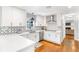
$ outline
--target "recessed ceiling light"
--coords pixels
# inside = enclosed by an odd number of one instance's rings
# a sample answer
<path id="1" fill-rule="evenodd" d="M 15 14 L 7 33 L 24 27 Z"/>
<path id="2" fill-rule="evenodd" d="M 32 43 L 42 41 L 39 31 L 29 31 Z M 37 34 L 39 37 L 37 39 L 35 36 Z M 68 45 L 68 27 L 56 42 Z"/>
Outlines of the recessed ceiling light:
<path id="1" fill-rule="evenodd" d="M 71 8 L 73 6 L 68 6 L 68 8 Z"/>
<path id="2" fill-rule="evenodd" d="M 46 8 L 51 8 L 53 6 L 46 6 Z"/>

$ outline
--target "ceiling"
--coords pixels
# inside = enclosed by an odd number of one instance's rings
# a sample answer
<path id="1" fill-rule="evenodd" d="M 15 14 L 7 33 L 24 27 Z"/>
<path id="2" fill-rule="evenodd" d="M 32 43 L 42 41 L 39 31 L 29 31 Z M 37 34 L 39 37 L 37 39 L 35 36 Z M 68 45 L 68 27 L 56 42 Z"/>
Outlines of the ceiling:
<path id="1" fill-rule="evenodd" d="M 28 13 L 34 13 L 36 15 L 50 15 L 58 13 L 66 14 L 67 13 L 74 13 L 79 12 L 79 6 L 74 6 L 70 7 L 66 6 L 19 6 L 17 7 L 23 9 Z"/>

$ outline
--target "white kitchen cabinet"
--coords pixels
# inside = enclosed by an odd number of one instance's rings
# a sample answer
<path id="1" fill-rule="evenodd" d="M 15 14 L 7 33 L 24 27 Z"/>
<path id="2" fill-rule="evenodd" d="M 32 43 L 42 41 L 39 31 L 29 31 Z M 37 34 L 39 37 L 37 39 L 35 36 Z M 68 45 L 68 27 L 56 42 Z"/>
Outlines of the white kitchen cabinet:
<path id="1" fill-rule="evenodd" d="M 43 16 L 37 15 L 36 20 L 35 26 L 46 26 L 46 21 L 45 16 Z"/>
<path id="2" fill-rule="evenodd" d="M 55 31 L 45 31 L 44 34 L 44 40 L 46 40 L 54 43 L 61 44 L 61 35 L 59 30 L 59 32 Z"/>
<path id="3" fill-rule="evenodd" d="M 6 7 L 2 7 L 1 18 L 1 26 L 25 26 L 26 15 L 25 11 L 14 7 L 10 7 L 8 6 Z"/>

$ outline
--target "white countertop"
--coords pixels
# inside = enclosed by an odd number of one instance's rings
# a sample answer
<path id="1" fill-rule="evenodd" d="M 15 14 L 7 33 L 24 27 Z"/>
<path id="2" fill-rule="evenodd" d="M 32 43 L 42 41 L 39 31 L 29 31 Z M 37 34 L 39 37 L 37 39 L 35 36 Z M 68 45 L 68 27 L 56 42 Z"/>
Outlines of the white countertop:
<path id="1" fill-rule="evenodd" d="M 15 52 L 23 48 L 28 47 L 31 45 L 32 45 L 36 42 L 34 42 L 30 40 L 20 36 L 16 34 L 14 35 L 0 35 L 0 52 Z"/>

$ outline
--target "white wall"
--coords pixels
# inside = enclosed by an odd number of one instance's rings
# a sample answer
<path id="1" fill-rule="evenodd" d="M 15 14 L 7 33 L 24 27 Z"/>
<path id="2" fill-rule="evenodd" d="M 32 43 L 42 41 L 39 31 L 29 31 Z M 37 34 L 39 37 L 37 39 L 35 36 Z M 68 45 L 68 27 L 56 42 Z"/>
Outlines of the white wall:
<path id="1" fill-rule="evenodd" d="M 63 37 L 62 42 L 64 40 L 65 36 L 65 23 L 64 14 L 62 17 L 62 24 L 61 22 L 62 26 L 62 39 Z"/>
<path id="2" fill-rule="evenodd" d="M 2 24 L 0 25 L 5 26 L 11 26 L 11 22 L 12 24 L 12 26 L 20 26 L 18 25 L 24 26 L 25 25 L 26 15 L 25 11 L 17 8 L 15 7 L 10 7 L 4 6 L 6 7 L 2 7 L 2 23 L 1 21 Z"/>
<path id="3" fill-rule="evenodd" d="M 75 24 L 75 40 L 79 41 L 79 14 L 76 15 Z"/>
<path id="4" fill-rule="evenodd" d="M 60 13 L 58 13 L 56 14 L 57 18 L 57 26 L 62 26 L 61 19 L 62 21 L 62 14 Z"/>
<path id="5" fill-rule="evenodd" d="M 2 13 L 2 8 L 0 6 L 0 25 L 1 27 L 1 23 Z"/>

